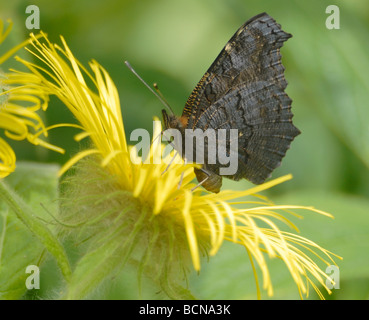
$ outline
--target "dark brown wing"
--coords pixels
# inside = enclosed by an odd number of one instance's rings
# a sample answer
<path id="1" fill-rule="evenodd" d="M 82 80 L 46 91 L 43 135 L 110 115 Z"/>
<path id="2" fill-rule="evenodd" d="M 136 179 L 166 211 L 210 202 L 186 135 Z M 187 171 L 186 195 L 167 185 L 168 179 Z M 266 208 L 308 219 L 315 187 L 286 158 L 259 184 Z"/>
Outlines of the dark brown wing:
<path id="1" fill-rule="evenodd" d="M 197 127 L 205 130 L 209 128 L 216 129 L 224 129 L 228 132 L 232 129 L 238 129 L 238 142 L 234 156 L 238 158 L 237 172 L 233 175 L 227 177 L 236 180 L 245 178 L 256 184 L 263 183 L 270 175 L 273 170 L 280 165 L 281 161 L 289 147 L 291 142 L 300 132 L 292 123 L 291 101 L 285 92 L 275 84 L 264 81 L 258 81 L 247 85 L 243 84 L 239 85 L 205 110 L 197 122 Z M 208 164 L 205 158 L 206 170 L 219 175 L 219 168 L 229 166 L 218 163 L 214 164 Z M 219 144 L 225 143 L 224 148 L 229 156 L 231 149 L 230 141 L 218 139 L 217 142 L 219 151 Z"/>
<path id="2" fill-rule="evenodd" d="M 264 13 L 249 20 L 237 31 L 224 48 L 196 87 L 187 102 L 182 115 L 188 117 L 187 128 L 214 129 L 237 129 L 239 134 L 237 154 L 238 158 L 238 169 L 236 173 L 228 177 L 235 180 L 245 178 L 256 184 L 262 183 L 280 163 L 289 147 L 291 142 L 300 132 L 292 123 L 291 100 L 284 91 L 287 85 L 284 75 L 284 68 L 281 62 L 280 48 L 291 35 L 283 31 L 273 18 Z M 208 164 L 205 158 L 206 169 L 212 173 L 219 174 L 220 163 Z M 229 140 L 225 147 L 230 152 Z"/>
<path id="3" fill-rule="evenodd" d="M 242 84 L 249 84 L 263 80 L 274 83 L 283 90 L 286 88 L 287 84 L 283 74 L 284 68 L 281 62 L 281 56 L 279 49 L 284 44 L 282 43 L 292 36 L 282 30 L 279 24 L 265 12 L 252 18 L 239 28 L 220 53 L 193 91 L 187 101 L 182 115 L 188 118 L 187 128 L 196 128 L 199 117 L 206 109 L 222 97 L 236 86 Z"/>

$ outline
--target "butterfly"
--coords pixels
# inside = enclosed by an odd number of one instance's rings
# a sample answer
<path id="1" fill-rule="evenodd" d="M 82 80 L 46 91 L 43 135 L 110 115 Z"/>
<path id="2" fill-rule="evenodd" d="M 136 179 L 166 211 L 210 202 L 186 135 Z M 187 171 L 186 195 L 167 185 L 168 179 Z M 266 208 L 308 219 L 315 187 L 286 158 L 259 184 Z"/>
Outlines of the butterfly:
<path id="1" fill-rule="evenodd" d="M 186 129 L 199 129 L 203 130 L 212 129 L 238 130 L 238 142 L 236 153 L 238 163 L 237 170 L 234 174 L 223 176 L 237 181 L 244 178 L 255 184 L 261 184 L 269 177 L 274 169 L 279 166 L 291 143 L 300 132 L 292 123 L 291 100 L 285 92 L 287 82 L 284 76 L 284 66 L 282 65 L 280 49 L 285 41 L 289 39 L 292 35 L 283 31 L 278 23 L 266 13 L 262 13 L 246 21 L 236 32 L 228 42 L 210 67 L 201 79 L 187 100 L 181 118 L 162 110 L 164 125 L 166 129 L 173 128 L 181 132 L 184 140 Z M 219 171 L 224 166 L 219 162 L 209 163 L 206 152 L 202 168 L 194 168 L 197 179 L 205 189 L 211 192 L 219 193 L 222 183 L 222 176 Z M 205 143 L 205 148 L 216 148 L 215 144 L 210 146 Z M 229 143 L 226 144 L 227 151 L 229 154 Z"/>

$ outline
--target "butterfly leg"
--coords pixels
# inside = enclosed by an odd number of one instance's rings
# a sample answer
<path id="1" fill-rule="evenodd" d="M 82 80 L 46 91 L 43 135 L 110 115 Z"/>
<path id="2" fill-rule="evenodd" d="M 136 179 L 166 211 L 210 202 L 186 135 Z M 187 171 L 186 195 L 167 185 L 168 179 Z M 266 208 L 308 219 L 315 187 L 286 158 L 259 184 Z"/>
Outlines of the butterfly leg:
<path id="1" fill-rule="evenodd" d="M 200 182 L 194 187 L 191 189 L 191 193 L 192 192 L 205 183 L 209 178 L 208 176 L 207 178 L 206 178 Z"/>
<path id="2" fill-rule="evenodd" d="M 196 186 L 191 189 L 191 193 L 192 192 L 196 189 L 202 185 L 209 179 L 210 175 L 207 171 L 201 168 L 201 169 L 198 170 L 206 175 L 206 177 L 202 180 L 200 182 L 199 178 L 197 178 L 199 182 Z M 196 168 L 195 170 L 197 170 Z M 196 171 L 195 172 L 196 174 Z M 196 175 L 197 177 L 197 174 Z"/>
<path id="3" fill-rule="evenodd" d="M 199 169 L 195 168 L 194 171 L 199 182 L 197 186 L 192 189 L 192 191 L 201 185 L 207 190 L 211 192 L 217 193 L 219 192 L 222 185 L 222 177 L 214 173 L 203 168 Z"/>
<path id="4" fill-rule="evenodd" d="M 157 139 L 163 135 L 164 131 L 163 129 L 153 140 L 152 143 L 153 145 L 156 140 Z"/>
<path id="5" fill-rule="evenodd" d="M 178 154 L 178 151 L 176 151 L 174 155 L 170 161 L 167 167 L 166 168 L 161 174 L 162 175 L 167 172 L 173 162 L 175 158 Z M 172 141 L 169 142 L 169 143 L 172 147 L 175 151 L 176 150 L 174 145 Z M 161 131 L 160 136 L 165 132 L 163 131 Z"/>
<path id="6" fill-rule="evenodd" d="M 180 189 L 181 185 L 183 181 L 184 176 L 184 172 L 182 172 L 181 175 L 180 180 L 178 184 L 177 189 Z"/>
<path id="7" fill-rule="evenodd" d="M 199 180 L 199 183 L 190 190 L 193 191 L 202 185 L 208 180 L 211 175 L 211 173 L 202 168 L 199 169 L 195 169 L 194 168 L 197 179 L 198 182 Z"/>
<path id="8" fill-rule="evenodd" d="M 177 150 L 174 155 L 170 161 L 166 168 L 161 174 L 162 175 L 166 172 L 167 172 L 169 168 L 178 154 Z"/>
<path id="9" fill-rule="evenodd" d="M 176 188 L 180 189 L 181 186 L 183 181 L 184 175 L 184 171 L 182 171 L 179 183 L 178 182 L 178 187 Z M 184 160 L 184 165 L 188 164 L 187 163 L 187 162 L 186 158 L 182 159 Z"/>

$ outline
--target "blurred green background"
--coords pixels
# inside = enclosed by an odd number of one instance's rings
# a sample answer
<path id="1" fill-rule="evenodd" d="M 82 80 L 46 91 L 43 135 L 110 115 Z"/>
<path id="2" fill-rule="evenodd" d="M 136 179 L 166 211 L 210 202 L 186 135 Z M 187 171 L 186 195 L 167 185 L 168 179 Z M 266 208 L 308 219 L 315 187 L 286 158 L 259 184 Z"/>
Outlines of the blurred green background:
<path id="1" fill-rule="evenodd" d="M 26 7 L 31 4 L 39 6 L 41 29 L 47 33 L 52 41 L 60 43 L 59 36 L 63 35 L 75 56 L 85 65 L 94 58 L 108 70 L 119 91 L 127 136 L 134 128 L 142 127 L 151 131 L 153 115 L 161 117 L 161 104 L 124 65 L 124 60 L 128 60 L 148 83 L 157 82 L 175 112 L 180 115 L 189 94 L 223 47 L 239 26 L 251 17 L 265 11 L 280 23 L 283 29 L 294 36 L 284 44 L 282 52 L 288 83 L 287 92 L 293 101 L 294 124 L 303 132 L 293 143 L 281 166 L 273 174 L 273 178 L 292 172 L 294 179 L 265 193 L 278 204 L 312 205 L 335 215 L 334 220 L 307 212 L 303 220 L 296 221 L 301 230 L 301 234 L 343 257 L 343 261 L 337 260 L 341 277 L 340 287 L 328 298 L 345 299 L 369 299 L 369 97 L 369 4 L 368 0 L 342 1 L 320 1 L 285 0 L 281 1 L 229 0 L 158 0 L 118 1 L 114 0 L 42 1 L 0 0 L 0 18 L 10 18 L 15 22 L 14 31 L 7 42 L 9 46 L 25 39 L 30 30 L 25 29 Z M 201 275 L 191 275 L 190 287 L 198 298 L 239 299 L 256 298 L 255 286 L 246 252 L 234 245 L 225 245 L 219 254 L 208 263 L 204 260 Z M 18 159 L 54 163 L 63 163 L 80 148 L 73 140 L 74 131 L 67 129 L 56 129 L 50 133 L 50 142 L 68 149 L 68 153 L 64 156 L 22 143 L 13 143 Z M 283 265 L 275 260 L 269 261 L 276 298 L 299 299 L 297 290 Z M 137 293 L 126 271 L 114 281 L 114 288 L 95 294 L 101 298 L 137 298 Z M 57 101 L 52 100 L 46 123 L 74 122 L 69 112 Z M 326 29 L 326 6 L 336 4 L 340 9 L 340 30 Z M 251 186 L 247 181 L 238 182 L 226 181 L 223 188 L 244 189 Z M 145 298 L 155 298 L 156 294 L 147 292 Z M 9 61 L 6 66 L 15 66 L 14 61 Z M 317 297 L 311 291 L 311 298 Z"/>

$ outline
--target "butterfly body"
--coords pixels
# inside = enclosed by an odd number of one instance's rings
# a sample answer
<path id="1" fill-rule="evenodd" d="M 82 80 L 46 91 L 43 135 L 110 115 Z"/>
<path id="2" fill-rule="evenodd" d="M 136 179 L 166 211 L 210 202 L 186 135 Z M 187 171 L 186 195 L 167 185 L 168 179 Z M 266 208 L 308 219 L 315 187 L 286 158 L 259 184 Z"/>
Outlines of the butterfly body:
<path id="1" fill-rule="evenodd" d="M 278 23 L 264 12 L 252 18 L 239 28 L 223 49 L 192 92 L 186 103 L 181 117 L 169 115 L 163 110 L 164 124 L 166 128 L 177 128 L 183 136 L 182 146 L 186 141 L 185 129 L 217 130 L 224 129 L 229 132 L 233 129 L 237 129 L 237 152 L 238 170 L 233 174 L 223 176 L 235 180 L 246 179 L 256 184 L 263 183 L 280 164 L 292 141 L 300 132 L 292 123 L 291 100 L 284 91 L 287 85 L 284 75 L 284 68 L 281 62 L 280 48 L 291 35 L 283 31 Z M 209 148 L 217 148 L 217 145 L 208 145 L 205 139 L 205 156 L 202 170 L 195 168 L 195 173 L 199 182 L 203 181 L 203 187 L 212 192 L 219 192 L 222 182 L 220 171 L 225 165 L 218 161 L 210 163 L 206 153 Z M 224 147 L 228 155 L 232 152 L 230 141 L 226 141 Z"/>

